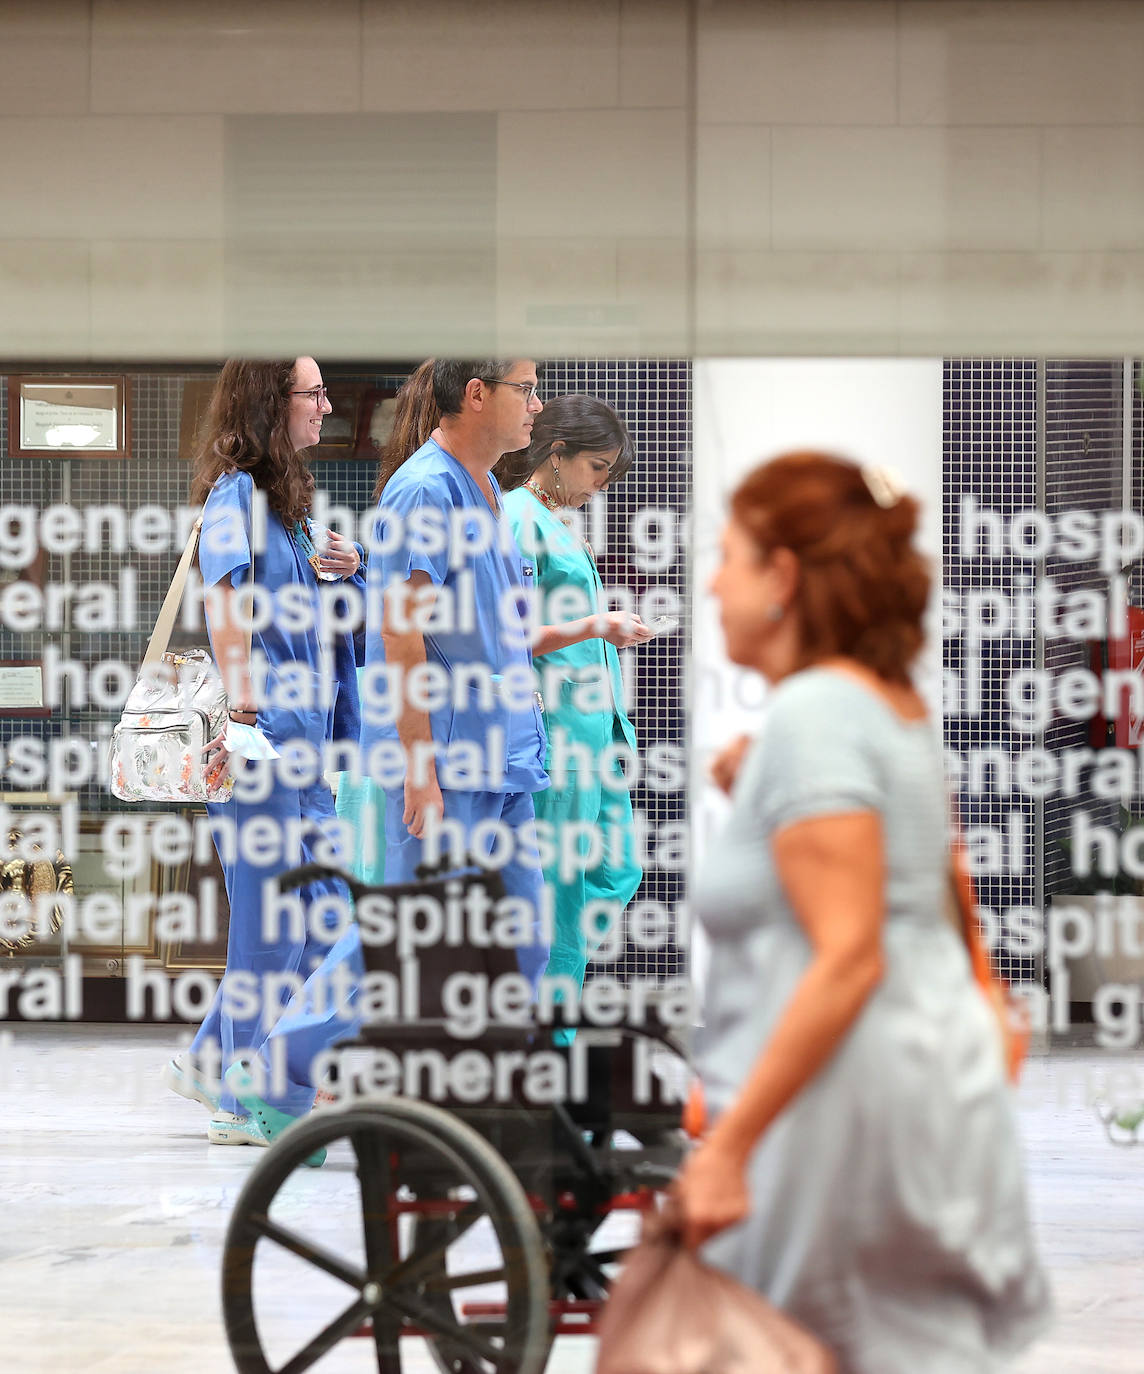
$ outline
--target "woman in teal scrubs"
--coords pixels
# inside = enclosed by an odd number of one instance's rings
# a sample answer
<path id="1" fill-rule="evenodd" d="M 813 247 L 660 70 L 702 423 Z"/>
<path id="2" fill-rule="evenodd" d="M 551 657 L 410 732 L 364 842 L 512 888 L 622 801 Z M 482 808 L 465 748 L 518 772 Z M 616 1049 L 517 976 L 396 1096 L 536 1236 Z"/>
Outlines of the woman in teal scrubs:
<path id="1" fill-rule="evenodd" d="M 581 988 L 589 959 L 636 891 L 644 875 L 633 851 L 633 813 L 618 756 L 636 748 L 635 732 L 622 707 L 622 682 L 617 650 L 647 641 L 653 633 L 636 615 L 602 611 L 603 589 L 592 551 L 566 517 L 630 470 L 633 446 L 623 422 L 609 405 L 589 395 L 567 394 L 548 401 L 534 422 L 530 448 L 506 457 L 495 471 L 505 492 L 504 509 L 525 559 L 534 563 L 539 600 L 533 655 L 542 679 L 548 746 L 546 765 L 553 785 L 534 796 L 537 819 L 553 826 L 558 844 L 565 827 L 579 822 L 579 859 L 562 870 L 558 860 L 545 869 L 545 880 L 555 893 L 555 930 L 546 976 L 564 976 Z M 590 826 L 596 826 L 601 854 L 591 854 Z"/>

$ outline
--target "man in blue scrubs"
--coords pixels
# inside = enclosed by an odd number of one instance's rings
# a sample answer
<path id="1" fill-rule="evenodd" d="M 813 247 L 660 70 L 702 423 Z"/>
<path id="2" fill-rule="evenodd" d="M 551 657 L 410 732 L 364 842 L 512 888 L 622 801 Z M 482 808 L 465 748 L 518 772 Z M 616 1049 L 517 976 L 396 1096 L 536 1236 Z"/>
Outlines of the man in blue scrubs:
<path id="1" fill-rule="evenodd" d="M 434 368 L 434 393 L 442 418 L 428 441 L 393 474 L 384 491 L 367 578 L 371 618 L 384 599 L 381 632 L 367 624 L 362 755 L 375 779 L 386 762 L 403 764 L 401 785 L 391 785 L 394 769 L 387 770 L 386 879 L 396 883 L 412 880 L 423 855 L 423 842 L 437 820 L 460 824 L 467 838 L 480 823 L 500 822 L 502 835 L 534 821 L 533 793 L 546 787 L 544 726 L 532 691 L 529 610 L 533 567 L 523 562 L 507 521 L 502 518 L 500 489 L 490 470 L 503 454 L 529 445 L 533 416 L 540 411 L 535 364 L 441 361 Z M 538 926 L 542 880 L 538 864 L 517 853 L 500 870 L 508 893 L 530 901 L 536 914 L 534 941 L 518 950 L 519 965 L 536 987 L 549 953 Z M 375 666 L 384 663 L 392 681 L 405 683 L 398 712 L 376 710 Z M 442 686 L 447 697 L 433 710 L 418 709 L 414 685 L 420 677 Z"/>
<path id="2" fill-rule="evenodd" d="M 528 446 L 534 416 L 541 410 L 534 362 L 439 360 L 434 369 L 434 393 L 442 419 L 428 441 L 392 475 L 383 493 L 368 564 L 366 658 L 362 682 L 361 758 L 373 779 L 386 787 L 386 879 L 394 884 L 412 880 L 435 828 L 460 837 L 462 850 L 489 849 L 506 837 L 516 837 L 508 861 L 498 866 L 507 893 L 530 912 L 517 951 L 518 965 L 536 990 L 549 957 L 548 933 L 542 924 L 543 878 L 539 856 L 526 840 L 535 815 L 532 794 L 546 787 L 544 726 L 531 684 L 530 565 L 523 561 L 501 509 L 501 493 L 491 470 L 502 455 Z M 341 1017 L 329 994 L 337 969 L 348 964 L 355 982 L 363 973 L 359 931 L 354 925 L 342 937 L 262 1046 L 264 1064 L 285 1066 L 287 1090 L 261 1099 L 239 1092 L 272 1133 L 312 1105 L 311 1064 L 334 1041 L 353 1035 L 358 1022 Z M 383 684 L 401 681 L 396 703 Z"/>

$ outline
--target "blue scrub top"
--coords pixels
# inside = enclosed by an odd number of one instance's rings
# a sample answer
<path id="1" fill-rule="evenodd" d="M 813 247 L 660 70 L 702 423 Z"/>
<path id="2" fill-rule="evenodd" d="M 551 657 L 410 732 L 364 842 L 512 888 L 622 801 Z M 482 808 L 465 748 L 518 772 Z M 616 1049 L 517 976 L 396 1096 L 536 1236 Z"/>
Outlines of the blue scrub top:
<path id="1" fill-rule="evenodd" d="M 323 657 L 318 627 L 318 581 L 312 566 L 277 514 L 268 508 L 265 521 L 266 547 L 252 554 L 252 519 L 253 479 L 247 471 L 236 471 L 219 477 L 206 500 L 197 560 L 205 589 L 227 578 L 235 589 L 251 582 L 253 564 L 255 581 L 272 595 L 293 583 L 305 590 L 292 594 L 309 602 L 315 616 L 311 628 L 293 628 L 287 616 L 279 615 L 251 633 L 252 658 L 261 655 L 269 666 L 263 696 L 272 703 L 259 708 L 259 727 L 276 745 L 300 738 L 319 746 L 325 739 L 358 740 L 360 718 L 352 636 L 343 631 L 331 636 Z M 360 571 L 349 581 L 364 589 L 364 579 Z"/>
<path id="2" fill-rule="evenodd" d="M 362 748 L 366 760 L 375 743 L 399 738 L 389 710 L 371 711 L 371 667 L 384 663 L 380 609 L 383 590 L 406 582 L 415 571 L 422 571 L 452 599 L 451 623 L 423 631 L 427 662 L 441 664 L 450 679 L 450 701 L 429 713 L 433 740 L 440 748 L 465 741 L 477 742 L 484 754 L 484 769 L 461 791 L 534 792 L 550 785 L 543 767 L 547 741 L 538 704 L 514 685 L 532 670 L 528 611 L 535 571 L 521 556 L 500 508 L 500 488 L 490 474 L 499 512 L 495 517 L 483 493 L 464 466 L 431 438 L 388 481 L 378 511 L 367 577 L 370 616 L 367 623 Z M 515 706 L 495 690 L 490 710 L 474 687 L 459 698 L 452 689 L 455 670 L 480 663 L 498 678 L 513 673 Z M 495 532 L 484 549 L 475 546 L 491 524 Z"/>

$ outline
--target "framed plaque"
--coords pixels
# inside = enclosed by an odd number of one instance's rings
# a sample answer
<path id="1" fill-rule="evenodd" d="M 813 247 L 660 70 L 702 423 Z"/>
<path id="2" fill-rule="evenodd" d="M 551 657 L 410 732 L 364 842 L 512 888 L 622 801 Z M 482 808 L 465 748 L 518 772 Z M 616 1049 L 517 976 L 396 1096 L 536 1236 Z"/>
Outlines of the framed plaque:
<path id="1" fill-rule="evenodd" d="M 101 932 L 103 938 L 81 930 L 76 931 L 70 943 L 71 951 L 85 957 L 85 973 L 122 974 L 121 960 L 134 953 L 153 960 L 159 953 L 153 925 L 153 909 L 149 903 L 129 901 L 155 893 L 155 863 L 143 864 L 138 875 L 119 876 L 111 871 L 109 859 L 103 848 L 103 827 L 113 812 L 80 812 L 78 829 L 78 850 L 71 860 L 74 891 L 78 903 L 96 892 L 110 893 L 119 899 L 123 911 L 116 928 Z M 102 961 L 93 968 L 86 961 L 96 959 Z"/>
<path id="2" fill-rule="evenodd" d="M 42 546 L 37 546 L 29 562 L 20 566 L 7 566 L 5 560 L 0 562 L 0 590 L 14 582 L 25 581 L 42 588 L 44 584 L 45 552 Z M 0 561 L 4 556 L 0 555 Z"/>
<path id="3" fill-rule="evenodd" d="M 128 382 L 125 376 L 13 376 L 9 377 L 9 455 L 13 457 L 65 456 L 69 457 L 124 458 L 128 455 Z"/>
<path id="4" fill-rule="evenodd" d="M 162 967 L 173 973 L 196 967 L 220 974 L 226 967 L 230 911 L 225 884 L 225 876 L 213 845 L 205 861 L 189 860 L 178 866 L 165 867 L 156 863 L 152 866 L 152 889 L 159 898 L 171 892 L 189 893 L 195 896 L 199 905 L 197 934 L 192 938 L 174 938 L 163 941 L 160 953 Z M 198 809 L 179 813 L 194 823 L 206 813 Z"/>
<path id="5" fill-rule="evenodd" d="M 355 456 L 361 395 L 363 388 L 360 383 L 332 381 L 328 385 L 328 400 L 333 410 L 324 417 L 320 443 L 310 451 L 310 457 L 331 460 L 350 459 Z"/>
<path id="6" fill-rule="evenodd" d="M 377 388 L 360 381 L 334 381 L 328 384 L 328 397 L 333 411 L 324 419 L 321 442 L 310 451 L 314 459 L 377 461 L 392 428 L 396 388 Z"/>
<path id="7" fill-rule="evenodd" d="M 40 662 L 0 659 L 0 718 L 23 717 L 47 717 L 51 715 L 51 709 L 45 706 L 43 692 L 43 671 Z"/>
<path id="8" fill-rule="evenodd" d="M 187 378 L 183 383 L 180 408 L 179 445 L 179 458 L 190 461 L 194 456 L 198 437 L 204 423 L 208 407 L 216 385 L 216 376 Z"/>
<path id="9" fill-rule="evenodd" d="M 374 388 L 365 390 L 361 403 L 358 441 L 356 457 L 378 460 L 390 437 L 395 421 L 397 388 Z"/>

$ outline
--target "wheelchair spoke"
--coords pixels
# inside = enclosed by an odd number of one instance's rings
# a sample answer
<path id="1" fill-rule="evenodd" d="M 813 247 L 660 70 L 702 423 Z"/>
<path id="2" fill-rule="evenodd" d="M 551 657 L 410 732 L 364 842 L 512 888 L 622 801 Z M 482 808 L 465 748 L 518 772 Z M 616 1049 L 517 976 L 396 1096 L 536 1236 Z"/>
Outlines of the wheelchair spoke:
<path id="1" fill-rule="evenodd" d="M 444 1316 L 432 1305 L 425 1302 L 414 1294 L 401 1291 L 389 1295 L 391 1303 L 416 1325 L 463 1348 L 494 1364 L 502 1358 L 503 1352 L 501 1348 L 492 1344 L 475 1326 L 461 1324 Z"/>
<path id="2" fill-rule="evenodd" d="M 302 1259 L 359 1291 L 366 1280 L 365 1273 L 353 1268 L 328 1250 L 283 1228 L 263 1214 L 255 1214 L 250 1217 L 250 1224 L 261 1235 Z"/>
<path id="3" fill-rule="evenodd" d="M 452 1219 L 419 1219 L 415 1237 L 415 1251 L 385 1276 L 384 1281 L 387 1285 L 408 1284 L 422 1279 L 435 1268 L 444 1269 L 447 1250 L 486 1214 L 477 1202 L 470 1202 L 459 1208 Z M 433 1242 L 429 1249 L 421 1249 L 420 1242 L 423 1237 Z M 443 1232 L 439 1241 L 437 1235 Z"/>
<path id="4" fill-rule="evenodd" d="M 388 1151 L 371 1131 L 358 1131 L 351 1137 L 357 1160 L 357 1171 L 362 1207 L 363 1228 L 367 1268 L 371 1279 L 378 1282 L 397 1260 L 394 1243 L 396 1217 L 390 1217 L 390 1202 L 392 1194 Z"/>
<path id="5" fill-rule="evenodd" d="M 443 1274 L 429 1279 L 424 1285 L 427 1292 L 444 1293 L 468 1288 L 496 1283 L 507 1282 L 507 1270 L 502 1266 L 501 1268 L 455 1274 Z"/>
<path id="6" fill-rule="evenodd" d="M 341 1340 L 355 1331 L 369 1314 L 369 1305 L 360 1298 L 320 1332 L 280 1370 L 277 1374 L 301 1374 L 310 1369 Z"/>
<path id="7" fill-rule="evenodd" d="M 376 1132 L 365 1130 L 353 1133 L 351 1140 L 357 1159 L 357 1172 L 361 1197 L 367 1268 L 371 1278 L 384 1291 L 392 1280 L 382 1276 L 390 1274 L 398 1259 L 397 1214 L 391 1210 L 393 1187 L 389 1148 Z M 387 1301 L 382 1307 L 374 1306 L 372 1313 L 372 1336 L 380 1374 L 401 1374 L 399 1349 L 400 1317 L 395 1316 L 391 1302 Z"/>

